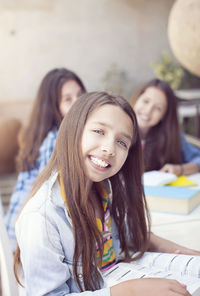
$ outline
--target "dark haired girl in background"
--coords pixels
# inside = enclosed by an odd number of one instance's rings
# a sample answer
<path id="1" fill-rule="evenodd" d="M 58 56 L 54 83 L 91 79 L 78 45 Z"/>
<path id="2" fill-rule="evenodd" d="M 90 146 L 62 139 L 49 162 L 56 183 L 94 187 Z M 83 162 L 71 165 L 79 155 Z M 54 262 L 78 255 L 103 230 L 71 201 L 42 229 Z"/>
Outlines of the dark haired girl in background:
<path id="1" fill-rule="evenodd" d="M 141 137 L 144 155 L 145 171 L 156 170 L 160 170 L 178 175 L 189 175 L 198 172 L 200 167 L 200 150 L 187 142 L 179 127 L 177 113 L 177 99 L 173 91 L 167 82 L 157 79 L 153 79 L 145 84 L 142 88 L 134 94 L 130 101 L 131 104 L 136 114 Z"/>
<path id="2" fill-rule="evenodd" d="M 16 241 L 14 228 L 17 215 L 32 188 L 34 182 L 36 178 L 46 165 L 50 157 L 54 147 L 58 129 L 62 120 L 78 97 L 80 95 L 85 92 L 85 88 L 80 78 L 73 72 L 64 68 L 58 68 L 50 71 L 46 74 L 41 82 L 27 126 L 22 131 L 19 138 L 19 144 L 20 146 L 17 158 L 17 165 L 19 173 L 17 182 L 13 193 L 11 197 L 9 208 L 5 218 L 6 227 L 13 251 L 16 249 Z"/>

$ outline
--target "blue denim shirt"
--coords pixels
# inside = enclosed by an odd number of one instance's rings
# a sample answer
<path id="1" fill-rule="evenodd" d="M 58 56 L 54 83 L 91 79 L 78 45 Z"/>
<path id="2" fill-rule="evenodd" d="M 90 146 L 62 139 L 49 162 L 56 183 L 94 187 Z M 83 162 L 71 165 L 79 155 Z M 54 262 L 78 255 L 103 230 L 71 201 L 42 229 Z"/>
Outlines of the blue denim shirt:
<path id="1" fill-rule="evenodd" d="M 93 292 L 91 291 L 80 292 L 76 282 L 73 276 L 73 265 L 74 245 L 73 226 L 60 193 L 60 189 L 57 177 L 57 173 L 53 173 L 51 177 L 40 188 L 33 198 L 31 198 L 23 209 L 16 223 L 16 236 L 20 248 L 22 265 L 24 273 L 24 283 L 26 290 L 26 295 L 30 296 L 51 295 L 79 295 L 87 296 L 91 295 L 98 296 L 110 296 L 110 288 L 104 286 L 103 279 L 101 279 L 102 288 Z M 112 223 L 113 245 L 118 258 L 119 248 L 119 242 L 117 230 L 113 221 Z M 80 279 L 82 274 L 80 265 Z"/>
<path id="2" fill-rule="evenodd" d="M 39 150 L 39 154 L 36 160 L 36 167 L 31 167 L 28 171 L 24 171 L 19 173 L 16 185 L 11 197 L 10 201 L 9 208 L 4 218 L 8 235 L 11 245 L 13 251 L 17 250 L 16 249 L 15 226 L 16 219 L 19 212 L 31 190 L 34 183 L 36 179 L 39 174 L 45 167 L 51 155 L 54 148 L 58 130 L 56 128 L 50 131 L 49 131 L 46 137 L 43 141 Z"/>
<path id="3" fill-rule="evenodd" d="M 196 147 L 195 147 L 186 141 L 186 140 L 183 133 L 181 133 L 181 150 L 184 164 L 185 163 L 192 162 L 197 164 L 200 169 L 200 149 L 199 149 Z"/>

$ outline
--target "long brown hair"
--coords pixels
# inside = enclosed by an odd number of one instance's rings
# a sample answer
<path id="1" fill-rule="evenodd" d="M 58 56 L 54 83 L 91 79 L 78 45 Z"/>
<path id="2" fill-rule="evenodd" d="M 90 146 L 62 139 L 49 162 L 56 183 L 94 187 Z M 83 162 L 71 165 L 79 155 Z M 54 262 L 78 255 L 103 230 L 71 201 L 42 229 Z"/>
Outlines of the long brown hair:
<path id="1" fill-rule="evenodd" d="M 165 94 L 167 101 L 167 110 L 164 116 L 160 122 L 155 126 L 151 128 L 147 135 L 145 139 L 144 154 L 144 162 L 146 171 L 153 170 L 159 170 L 164 164 L 168 163 L 177 164 L 182 162 L 180 136 L 180 132 L 177 114 L 177 98 L 174 93 L 170 86 L 167 82 L 157 79 L 153 79 L 147 83 L 134 94 L 130 101 L 133 108 L 138 98 L 145 92 L 147 88 L 152 87 L 158 88 Z"/>
<path id="2" fill-rule="evenodd" d="M 59 69 L 54 69 L 48 72 L 43 79 L 40 85 L 33 107 L 27 127 L 23 129 L 19 137 L 19 143 L 20 147 L 18 155 L 16 160 L 17 164 L 18 171 L 22 171 L 29 170 L 31 166 L 35 167 L 36 165 L 35 161 L 38 155 L 40 146 L 49 131 L 55 128 L 59 127 L 62 120 L 62 116 L 59 110 L 59 105 L 61 97 L 61 91 L 62 87 L 67 81 L 74 80 L 79 85 L 83 92 L 85 92 L 85 88 L 82 82 L 78 76 L 73 72 L 67 69 L 63 68 L 57 68 Z"/>
<path id="3" fill-rule="evenodd" d="M 129 103 L 121 97 L 112 95 L 102 92 L 95 92 L 84 94 L 77 100 L 63 120 L 60 127 L 56 141 L 56 144 L 51 158 L 45 169 L 38 179 L 32 193 L 32 196 L 38 190 L 45 180 L 49 178 L 53 170 L 59 170 L 62 176 L 66 197 L 66 201 L 73 225 L 74 229 L 75 250 L 74 251 L 74 276 L 81 291 L 83 291 L 79 277 L 77 268 L 79 260 L 82 263 L 84 288 L 87 290 L 95 290 L 100 288 L 100 281 L 96 256 L 96 245 L 97 243 L 102 255 L 103 249 L 102 237 L 97 227 L 95 216 L 95 212 L 91 197 L 93 183 L 87 178 L 84 172 L 84 163 L 82 159 L 81 146 L 81 140 L 84 127 L 88 117 L 92 111 L 101 106 L 107 104 L 118 106 L 131 118 L 133 125 L 134 132 L 133 140 L 126 160 L 120 171 L 115 175 L 110 178 L 113 194 L 113 199 L 111 211 L 118 229 L 121 246 L 122 251 L 126 260 L 131 260 L 128 246 L 131 242 L 134 251 L 139 251 L 141 256 L 146 249 L 147 251 L 149 238 L 148 232 L 150 225 L 148 212 L 141 182 L 142 166 L 142 158 L 140 140 L 135 114 Z M 19 249 L 15 257 L 15 271 L 17 274 L 17 269 L 20 263 L 21 263 Z"/>

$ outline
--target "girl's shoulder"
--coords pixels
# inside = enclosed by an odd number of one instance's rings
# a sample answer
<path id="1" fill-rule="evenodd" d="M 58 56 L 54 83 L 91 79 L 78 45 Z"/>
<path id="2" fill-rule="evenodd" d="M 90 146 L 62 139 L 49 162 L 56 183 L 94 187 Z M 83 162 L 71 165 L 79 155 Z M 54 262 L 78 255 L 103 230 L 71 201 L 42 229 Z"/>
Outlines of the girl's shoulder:
<path id="1" fill-rule="evenodd" d="M 57 182 L 58 184 L 57 177 L 57 172 L 53 172 L 49 179 L 46 180 L 32 197 L 29 199 L 21 212 L 20 216 L 23 216 L 24 214 L 28 214 L 32 212 L 41 212 L 41 214 L 45 208 L 45 211 L 51 208 L 52 207 L 53 209 L 55 205 L 62 206 L 64 203 L 64 201 L 56 204 L 54 204 L 54 199 L 56 200 L 60 200 L 58 196 L 59 193 L 57 187 Z M 55 193 L 55 189 L 56 187 L 56 191 Z"/>
<path id="2" fill-rule="evenodd" d="M 49 131 L 46 137 L 43 141 L 40 147 L 39 151 L 39 155 L 36 161 L 37 167 L 39 170 L 40 173 L 45 167 L 47 163 L 50 158 L 54 148 L 58 131 L 57 129 L 52 129 L 54 130 Z"/>
<path id="3" fill-rule="evenodd" d="M 49 145 L 49 143 L 55 142 L 58 132 L 58 129 L 55 128 L 55 129 L 49 131 L 43 141 L 41 145 L 42 146 L 40 147 L 45 146 Z"/>
<path id="4" fill-rule="evenodd" d="M 49 179 L 45 181 L 42 185 L 37 191 L 27 202 L 21 212 L 16 222 L 15 227 L 17 236 L 20 240 L 22 230 L 28 232 L 33 228 L 36 230 L 44 233 L 48 228 L 48 231 L 52 229 L 57 232 L 58 229 L 64 233 L 69 230 L 72 225 L 69 215 L 67 215 L 65 207 L 64 201 L 61 196 L 57 176 L 57 172 L 53 172 Z"/>
<path id="5" fill-rule="evenodd" d="M 182 132 L 180 132 L 181 147 L 183 149 L 188 146 L 192 146 L 187 140 L 184 133 Z"/>

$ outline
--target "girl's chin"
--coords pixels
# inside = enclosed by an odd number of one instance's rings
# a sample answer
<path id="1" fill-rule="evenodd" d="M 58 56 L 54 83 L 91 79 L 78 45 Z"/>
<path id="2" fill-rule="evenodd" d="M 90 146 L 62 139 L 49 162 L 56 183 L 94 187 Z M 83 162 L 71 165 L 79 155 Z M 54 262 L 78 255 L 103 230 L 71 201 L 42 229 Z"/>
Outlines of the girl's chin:
<path id="1" fill-rule="evenodd" d="M 88 176 L 88 178 L 89 178 L 91 182 L 95 182 L 96 183 L 101 182 L 109 177 L 101 177 L 95 176 L 97 177 L 92 176 Z"/>
<path id="2" fill-rule="evenodd" d="M 91 172 L 86 173 L 87 177 L 93 182 L 100 182 L 104 180 L 109 178 L 110 176 L 111 178 L 110 174 L 103 172 L 105 173 L 101 172 L 93 172 L 89 171 Z"/>

